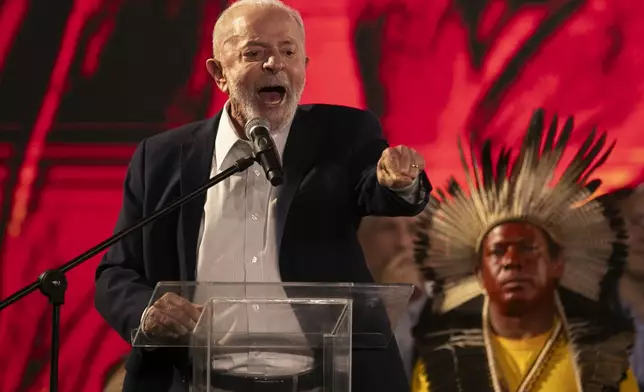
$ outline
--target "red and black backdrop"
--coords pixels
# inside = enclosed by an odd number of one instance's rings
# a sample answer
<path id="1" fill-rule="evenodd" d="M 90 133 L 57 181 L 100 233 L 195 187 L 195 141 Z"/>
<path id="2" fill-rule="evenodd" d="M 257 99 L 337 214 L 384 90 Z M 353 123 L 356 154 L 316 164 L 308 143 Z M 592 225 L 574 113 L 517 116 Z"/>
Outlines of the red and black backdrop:
<path id="1" fill-rule="evenodd" d="M 378 114 L 391 144 L 407 144 L 420 150 L 427 160 L 428 172 L 436 185 L 443 184 L 449 173 L 460 170 L 455 141 L 459 135 L 477 142 L 489 137 L 510 144 L 516 143 L 535 107 L 544 107 L 549 114 L 574 115 L 582 137 L 596 125 L 619 141 L 613 155 L 601 172 L 605 190 L 639 181 L 644 156 L 644 101 L 644 3 L 638 0 L 292 0 L 288 3 L 301 11 L 307 27 L 307 47 L 311 62 L 303 101 L 333 103 L 368 108 Z M 36 279 L 40 271 L 60 265 L 110 234 L 120 206 L 120 193 L 126 165 L 138 141 L 174 125 L 213 115 L 224 103 L 204 69 L 211 46 L 210 31 L 226 0 L 0 0 L 0 234 L 2 241 L 0 268 L 0 294 L 2 298 Z M 61 391 L 99 391 L 107 370 L 127 351 L 128 346 L 112 333 L 93 308 L 93 276 L 97 258 L 69 273 L 69 287 L 62 315 Z M 48 304 L 38 292 L 0 312 L 0 391 L 47 391 L 50 316 Z"/>

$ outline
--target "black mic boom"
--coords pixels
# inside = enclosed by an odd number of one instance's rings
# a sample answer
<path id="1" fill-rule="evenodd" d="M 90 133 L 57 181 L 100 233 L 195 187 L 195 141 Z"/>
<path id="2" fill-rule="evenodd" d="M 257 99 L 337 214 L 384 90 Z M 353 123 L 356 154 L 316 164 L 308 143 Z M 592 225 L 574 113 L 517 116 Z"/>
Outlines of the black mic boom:
<path id="1" fill-rule="evenodd" d="M 256 158 L 262 166 L 269 181 L 274 187 L 283 184 L 283 172 L 279 154 L 276 147 L 273 139 L 270 134 L 270 123 L 266 120 L 262 118 L 254 118 L 246 123 L 245 128 L 245 134 L 251 142 Z"/>

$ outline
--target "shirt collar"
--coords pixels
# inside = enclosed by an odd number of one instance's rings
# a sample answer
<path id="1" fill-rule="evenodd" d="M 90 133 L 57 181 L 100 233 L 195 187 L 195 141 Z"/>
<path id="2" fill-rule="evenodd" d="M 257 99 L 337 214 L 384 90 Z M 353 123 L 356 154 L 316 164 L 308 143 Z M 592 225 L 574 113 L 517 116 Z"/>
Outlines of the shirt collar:
<path id="1" fill-rule="evenodd" d="M 230 106 L 230 102 L 228 99 L 224 106 L 218 127 L 214 150 L 217 166 L 220 166 L 228 154 L 238 141 L 249 143 L 237 135 L 233 121 L 229 114 Z M 285 127 L 277 132 L 271 132 L 275 144 L 281 158 L 283 154 L 286 142 L 292 123 L 292 118 L 286 125 Z"/>

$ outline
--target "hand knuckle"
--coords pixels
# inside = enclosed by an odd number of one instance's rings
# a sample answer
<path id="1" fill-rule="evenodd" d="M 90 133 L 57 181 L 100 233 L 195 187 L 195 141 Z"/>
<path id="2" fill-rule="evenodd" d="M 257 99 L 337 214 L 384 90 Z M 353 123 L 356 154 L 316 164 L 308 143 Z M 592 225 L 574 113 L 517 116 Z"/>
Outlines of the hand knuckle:
<path id="1" fill-rule="evenodd" d="M 172 318 L 166 315 L 162 315 L 164 316 L 160 317 L 159 322 L 158 324 L 163 326 L 166 327 L 172 325 Z"/>

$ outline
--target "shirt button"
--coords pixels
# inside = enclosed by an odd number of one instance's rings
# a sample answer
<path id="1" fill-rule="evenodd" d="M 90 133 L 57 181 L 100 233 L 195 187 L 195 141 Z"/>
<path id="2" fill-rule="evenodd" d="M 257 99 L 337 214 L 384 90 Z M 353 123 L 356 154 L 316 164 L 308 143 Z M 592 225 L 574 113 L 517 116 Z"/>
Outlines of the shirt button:
<path id="1" fill-rule="evenodd" d="M 256 263 L 257 261 L 257 257 L 252 257 L 251 261 L 252 263 Z"/>
<path id="2" fill-rule="evenodd" d="M 255 169 L 254 172 L 256 176 L 260 176 L 260 174 L 261 174 L 259 170 Z"/>
<path id="3" fill-rule="evenodd" d="M 257 312 L 258 310 L 259 312 L 259 305 L 255 304 L 253 306 L 253 310 Z"/>
<path id="4" fill-rule="evenodd" d="M 253 221 L 257 221 L 258 218 L 256 214 L 252 214 L 251 217 L 251 218 Z"/>

